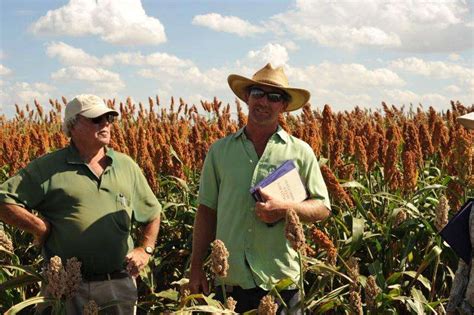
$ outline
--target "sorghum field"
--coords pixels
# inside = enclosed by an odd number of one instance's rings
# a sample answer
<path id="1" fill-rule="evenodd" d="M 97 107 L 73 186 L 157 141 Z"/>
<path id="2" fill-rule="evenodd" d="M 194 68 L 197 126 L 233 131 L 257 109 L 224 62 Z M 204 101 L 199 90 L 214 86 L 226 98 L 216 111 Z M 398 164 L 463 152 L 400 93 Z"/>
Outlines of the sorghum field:
<path id="1" fill-rule="evenodd" d="M 368 111 L 356 107 L 350 112 L 333 112 L 328 104 L 322 109 L 306 106 L 300 114 L 287 114 L 281 117 L 281 124 L 290 133 L 308 142 L 320 160 L 321 168 L 329 190 L 334 214 L 324 222 L 304 226 L 306 242 L 299 249 L 305 279 L 297 284 L 304 289 L 304 308 L 311 314 L 443 314 L 457 265 L 457 257 L 438 235 L 438 231 L 467 199 L 474 196 L 474 134 L 456 123 L 456 117 L 474 110 L 474 106 L 452 102 L 448 111 L 442 113 L 431 108 L 399 108 L 382 103 L 378 111 Z M 205 311 L 228 312 L 210 296 L 191 295 L 184 289 L 189 269 L 193 220 L 197 206 L 197 194 L 200 170 L 208 148 L 216 140 L 242 127 L 246 120 L 245 109 L 237 102 L 238 112 L 231 115 L 230 106 L 224 106 L 217 100 L 190 107 L 182 102 L 160 105 L 159 99 L 150 98 L 148 105 L 134 104 L 128 99 L 124 104 L 108 99 L 107 104 L 121 112 L 121 118 L 113 126 L 112 147 L 133 157 L 141 167 L 164 208 L 157 252 L 139 280 L 139 312 L 145 313 Z M 31 313 L 34 302 L 49 301 L 59 313 L 62 303 L 73 291 L 70 283 L 78 277 L 76 261 L 64 262 L 65 271 L 57 261 L 42 272 L 43 261 L 30 236 L 7 225 L 0 229 L 0 311 Z M 67 101 L 64 97 L 61 101 L 51 101 L 47 110 L 36 102 L 34 107 L 17 108 L 17 115 L 11 119 L 0 116 L 0 182 L 4 181 L 34 158 L 67 145 L 68 139 L 60 132 L 61 110 Z M 39 281 L 45 281 L 57 295 L 49 299 L 39 296 Z M 282 279 L 271 293 L 278 299 L 277 291 L 291 283 L 293 279 Z M 100 307 L 91 302 L 85 313 L 92 314 Z M 213 277 L 210 258 L 208 276 Z M 138 227 L 133 226 L 134 237 L 138 232 Z M 68 281 L 52 281 L 66 277 Z M 257 313 L 266 313 L 262 306 Z"/>

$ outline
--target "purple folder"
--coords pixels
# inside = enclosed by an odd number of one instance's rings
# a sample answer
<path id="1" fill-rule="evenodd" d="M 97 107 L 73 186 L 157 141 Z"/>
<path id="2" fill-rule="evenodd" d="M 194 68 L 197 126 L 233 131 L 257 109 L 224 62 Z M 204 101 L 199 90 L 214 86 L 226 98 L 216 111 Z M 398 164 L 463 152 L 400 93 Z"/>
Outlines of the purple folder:
<path id="1" fill-rule="evenodd" d="M 266 177 L 249 190 L 251 191 L 250 192 L 256 201 L 258 201 L 262 202 L 263 200 L 261 196 L 260 195 L 259 188 L 263 188 L 275 181 L 277 179 L 283 176 L 287 173 L 291 171 L 296 168 L 296 167 L 293 160 L 287 160 L 272 172 Z"/>
<path id="2" fill-rule="evenodd" d="M 470 213 L 474 203 L 474 199 L 469 199 L 461 208 L 455 216 L 453 216 L 446 226 L 440 231 L 440 234 L 444 240 L 445 240 L 458 256 L 462 259 L 469 265 L 471 261 L 471 255 L 472 247 L 470 238 L 469 227 L 469 219 Z"/>

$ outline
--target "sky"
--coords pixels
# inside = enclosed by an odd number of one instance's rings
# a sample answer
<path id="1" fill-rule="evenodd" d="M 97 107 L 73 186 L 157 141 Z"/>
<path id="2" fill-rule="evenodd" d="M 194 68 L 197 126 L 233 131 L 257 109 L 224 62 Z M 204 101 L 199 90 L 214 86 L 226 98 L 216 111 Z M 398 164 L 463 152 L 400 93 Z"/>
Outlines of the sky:
<path id="1" fill-rule="evenodd" d="M 0 0 L 0 113 L 13 118 L 16 104 L 23 106 L 37 100 L 48 109 L 48 99 L 72 98 L 77 94 L 89 93 L 123 102 L 129 96 L 136 102 L 148 103 L 148 97 L 159 96 L 162 106 L 169 106 L 171 97 L 182 98 L 188 105 L 215 98 L 234 106 L 235 98 L 227 85 L 227 76 L 233 73 L 250 77 L 267 63 L 283 67 L 292 87 L 310 90 L 312 109 L 321 109 L 327 103 L 336 111 L 351 110 L 357 106 L 375 110 L 381 108 L 381 101 L 398 106 L 423 105 L 424 110 L 431 106 L 438 110 L 450 109 L 450 100 L 458 100 L 467 105 L 474 104 L 474 0 L 432 0 L 428 1 L 406 0 L 298 0 L 294 1 L 246 0 L 63 0 Z"/>

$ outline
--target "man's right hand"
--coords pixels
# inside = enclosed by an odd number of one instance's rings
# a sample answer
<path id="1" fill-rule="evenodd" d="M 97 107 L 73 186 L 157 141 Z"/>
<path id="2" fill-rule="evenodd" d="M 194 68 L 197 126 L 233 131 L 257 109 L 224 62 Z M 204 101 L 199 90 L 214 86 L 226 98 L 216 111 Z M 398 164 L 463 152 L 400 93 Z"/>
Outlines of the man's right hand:
<path id="1" fill-rule="evenodd" d="M 51 225 L 47 220 L 43 218 L 39 218 L 42 222 L 39 224 L 37 233 L 33 234 L 34 238 L 33 244 L 39 247 L 43 246 L 48 237 L 51 230 Z"/>
<path id="2" fill-rule="evenodd" d="M 205 273 L 202 268 L 192 268 L 191 271 L 188 287 L 192 295 L 193 294 L 203 293 L 206 295 L 210 294 L 208 281 L 205 274 Z"/>

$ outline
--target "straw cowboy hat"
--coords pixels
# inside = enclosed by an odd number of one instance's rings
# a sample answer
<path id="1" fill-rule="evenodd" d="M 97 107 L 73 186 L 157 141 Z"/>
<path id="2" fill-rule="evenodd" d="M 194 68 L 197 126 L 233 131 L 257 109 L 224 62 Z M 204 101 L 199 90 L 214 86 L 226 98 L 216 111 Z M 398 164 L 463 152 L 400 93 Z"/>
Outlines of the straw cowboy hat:
<path id="1" fill-rule="evenodd" d="M 302 89 L 289 87 L 288 79 L 284 72 L 282 67 L 273 68 L 269 62 L 266 66 L 256 72 L 251 79 L 235 74 L 228 75 L 228 84 L 237 97 L 244 101 L 249 87 L 256 85 L 260 85 L 279 89 L 285 91 L 291 98 L 285 111 L 291 111 L 299 109 L 309 101 L 310 97 L 310 92 L 306 90 Z"/>
<path id="2" fill-rule="evenodd" d="M 467 114 L 466 114 L 457 118 L 457 121 L 463 125 L 465 127 L 469 129 L 474 129 L 474 112 L 472 112 Z"/>

